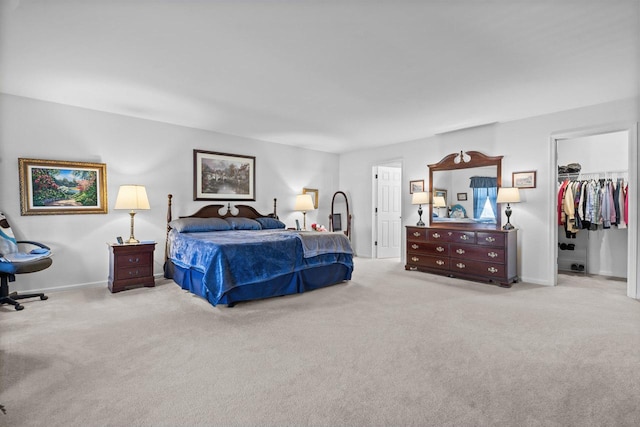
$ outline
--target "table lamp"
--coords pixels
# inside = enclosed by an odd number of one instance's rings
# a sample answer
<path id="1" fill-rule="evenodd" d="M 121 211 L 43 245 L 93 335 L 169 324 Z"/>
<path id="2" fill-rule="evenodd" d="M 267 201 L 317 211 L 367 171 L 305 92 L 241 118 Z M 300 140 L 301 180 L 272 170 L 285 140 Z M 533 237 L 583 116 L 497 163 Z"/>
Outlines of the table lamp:
<path id="1" fill-rule="evenodd" d="M 428 192 L 414 192 L 412 195 L 412 199 L 411 203 L 415 205 L 417 204 L 419 205 L 418 212 L 419 216 L 419 220 L 416 226 L 423 226 L 426 224 L 422 220 L 421 216 L 423 212 L 421 204 L 428 204 L 429 202 Z"/>
<path id="2" fill-rule="evenodd" d="M 294 209 L 296 211 L 302 211 L 303 215 L 303 230 L 306 230 L 306 212 L 309 211 L 314 210 L 314 205 L 313 200 L 310 194 L 302 194 L 296 196 L 296 199 Z"/>
<path id="3" fill-rule="evenodd" d="M 434 196 L 433 200 L 433 204 L 435 208 L 438 208 L 438 216 L 440 216 L 439 214 L 440 210 L 439 209 L 447 206 L 446 203 L 444 196 Z"/>
<path id="4" fill-rule="evenodd" d="M 507 203 L 505 214 L 507 217 L 507 223 L 502 228 L 505 230 L 510 230 L 515 228 L 510 222 L 511 210 L 510 203 L 516 203 L 520 202 L 519 188 L 510 188 L 500 187 L 498 190 L 497 203 Z"/>
<path id="5" fill-rule="evenodd" d="M 125 209 L 130 210 L 131 221 L 130 226 L 130 238 L 125 242 L 129 244 L 136 244 L 140 242 L 134 237 L 134 220 L 135 210 L 148 210 L 150 207 L 145 187 L 141 185 L 122 185 L 119 189 L 114 209 Z"/>

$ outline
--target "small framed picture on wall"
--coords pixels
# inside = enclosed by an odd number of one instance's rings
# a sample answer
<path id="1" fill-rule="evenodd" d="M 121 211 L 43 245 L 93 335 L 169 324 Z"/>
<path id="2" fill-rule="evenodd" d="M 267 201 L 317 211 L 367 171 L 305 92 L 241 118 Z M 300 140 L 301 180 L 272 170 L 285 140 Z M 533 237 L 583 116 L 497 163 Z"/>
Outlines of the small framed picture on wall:
<path id="1" fill-rule="evenodd" d="M 410 194 L 412 194 L 418 192 L 424 192 L 424 180 L 413 180 L 411 181 L 410 182 Z"/>
<path id="2" fill-rule="evenodd" d="M 512 186 L 518 188 L 536 188 L 536 171 L 526 171 L 522 172 L 512 172 Z"/>
<path id="3" fill-rule="evenodd" d="M 460 201 L 467 201 L 467 193 L 457 193 L 457 200 Z"/>

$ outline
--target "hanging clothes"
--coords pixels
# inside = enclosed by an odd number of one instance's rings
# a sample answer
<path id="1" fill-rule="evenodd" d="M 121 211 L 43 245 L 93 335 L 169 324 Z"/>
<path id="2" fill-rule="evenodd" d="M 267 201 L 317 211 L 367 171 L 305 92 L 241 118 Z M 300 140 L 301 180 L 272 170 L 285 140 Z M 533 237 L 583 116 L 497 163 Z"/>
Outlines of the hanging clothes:
<path id="1" fill-rule="evenodd" d="M 568 238 L 572 238 L 580 230 L 588 230 L 609 229 L 613 227 L 624 229 L 628 224 L 628 182 L 623 178 L 614 179 L 602 179 L 578 180 L 566 179 L 559 184 L 557 212 L 558 216 L 558 225 L 564 226 Z"/>

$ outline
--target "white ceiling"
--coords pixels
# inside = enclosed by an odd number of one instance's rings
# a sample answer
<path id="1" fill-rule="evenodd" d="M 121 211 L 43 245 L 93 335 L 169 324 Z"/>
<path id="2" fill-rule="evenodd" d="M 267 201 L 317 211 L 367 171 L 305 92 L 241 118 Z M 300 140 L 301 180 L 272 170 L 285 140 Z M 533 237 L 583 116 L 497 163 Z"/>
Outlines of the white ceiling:
<path id="1" fill-rule="evenodd" d="M 10 94 L 330 152 L 341 152 L 421 138 L 454 129 L 499 121 L 506 121 L 637 96 L 638 91 L 640 2 L 636 0 L 431 0 L 423 1 L 217 0 L 0 0 L 0 91 Z"/>

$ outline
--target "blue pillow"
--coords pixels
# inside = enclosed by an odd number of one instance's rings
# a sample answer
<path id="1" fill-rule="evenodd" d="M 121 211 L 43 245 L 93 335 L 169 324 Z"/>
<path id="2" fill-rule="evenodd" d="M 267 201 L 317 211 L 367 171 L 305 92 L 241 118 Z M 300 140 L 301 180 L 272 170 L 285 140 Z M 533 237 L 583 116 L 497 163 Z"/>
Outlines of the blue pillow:
<path id="1" fill-rule="evenodd" d="M 198 232 L 221 231 L 231 230 L 231 226 L 224 219 L 218 218 L 180 218 L 170 222 L 169 226 L 179 232 Z"/>
<path id="2" fill-rule="evenodd" d="M 286 227 L 286 225 L 282 222 L 274 218 L 264 217 L 260 218 L 257 218 L 256 221 L 261 225 L 262 229 L 282 229 Z"/>
<path id="3" fill-rule="evenodd" d="M 262 228 L 259 222 L 255 220 L 247 218 L 239 217 L 230 217 L 225 219 L 232 229 L 237 230 L 259 230 Z"/>

